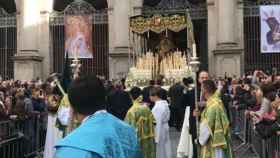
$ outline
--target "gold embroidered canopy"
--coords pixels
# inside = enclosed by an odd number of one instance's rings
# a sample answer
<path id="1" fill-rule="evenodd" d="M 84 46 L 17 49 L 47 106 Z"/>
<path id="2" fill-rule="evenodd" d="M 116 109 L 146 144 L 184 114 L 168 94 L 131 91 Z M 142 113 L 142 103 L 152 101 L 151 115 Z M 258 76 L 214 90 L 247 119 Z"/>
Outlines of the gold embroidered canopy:
<path id="1" fill-rule="evenodd" d="M 156 14 L 158 15 L 148 16 L 143 16 L 143 15 L 131 17 L 130 20 L 130 28 L 132 32 L 140 34 L 143 34 L 150 31 L 160 34 L 158 33 L 168 30 L 175 32 L 179 32 L 183 30 L 183 29 L 187 29 L 188 35 L 188 41 L 192 43 L 194 42 L 193 35 L 193 25 L 190 17 L 189 14 L 185 15 L 185 14 L 162 15 Z"/>
<path id="2" fill-rule="evenodd" d="M 185 15 L 175 14 L 173 15 L 164 16 L 162 15 L 154 15 L 151 17 L 139 16 L 131 17 L 130 22 L 130 27 L 133 32 L 137 33 L 142 34 L 148 31 L 152 31 L 157 33 L 161 33 L 163 31 L 167 30 L 167 29 L 175 32 L 179 32 L 184 29 L 188 27 L 191 20 L 186 17 Z"/>

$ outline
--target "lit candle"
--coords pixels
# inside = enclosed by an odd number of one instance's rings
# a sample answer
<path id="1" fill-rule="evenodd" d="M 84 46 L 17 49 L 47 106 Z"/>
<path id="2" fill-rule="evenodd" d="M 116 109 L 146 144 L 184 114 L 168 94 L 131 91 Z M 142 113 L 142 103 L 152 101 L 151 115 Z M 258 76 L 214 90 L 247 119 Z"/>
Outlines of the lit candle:
<path id="1" fill-rule="evenodd" d="M 78 58 L 77 46 L 76 48 L 75 46 L 74 53 L 74 59 L 77 60 Z"/>
<path id="2" fill-rule="evenodd" d="M 78 60 L 78 52 L 76 50 L 75 56 L 75 60 Z"/>
<path id="3" fill-rule="evenodd" d="M 194 58 L 197 57 L 196 46 L 195 42 L 193 45 L 193 56 Z"/>

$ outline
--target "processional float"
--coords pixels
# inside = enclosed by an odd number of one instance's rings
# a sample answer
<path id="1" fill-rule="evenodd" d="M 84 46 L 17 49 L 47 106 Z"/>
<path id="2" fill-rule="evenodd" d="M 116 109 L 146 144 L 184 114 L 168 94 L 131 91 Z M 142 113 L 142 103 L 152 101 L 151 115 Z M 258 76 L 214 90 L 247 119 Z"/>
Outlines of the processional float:
<path id="1" fill-rule="evenodd" d="M 186 10 L 186 14 L 160 15 L 154 15 L 149 17 L 143 16 L 136 16 L 130 18 L 130 31 L 133 35 L 132 43 L 130 39 L 131 50 L 129 58 L 131 66 L 127 77 L 126 84 L 127 87 L 130 88 L 134 86 L 143 87 L 148 85 L 150 80 L 156 80 L 163 77 L 163 88 L 167 89 L 174 84 L 181 81 L 185 77 L 193 77 L 195 82 L 195 98 L 197 98 L 197 72 L 199 71 L 199 67 L 200 63 L 197 56 L 195 40 L 194 38 L 193 25 L 190 16 Z M 159 34 L 165 31 L 168 37 L 168 31 L 179 32 L 183 30 L 183 29 L 187 29 L 187 50 L 173 49 L 169 49 L 168 47 L 172 42 L 165 38 L 161 39 L 158 49 L 155 49 L 154 52 L 147 50 L 141 48 L 141 43 L 139 48 L 139 42 L 143 42 L 139 37 L 146 33 L 149 39 L 149 33 L 152 32 Z M 199 119 L 197 115 L 196 123 L 199 128 Z M 197 99 L 195 99 L 195 104 L 197 110 L 198 108 Z M 136 39 L 141 40 L 135 42 L 135 36 L 136 34 Z M 197 149 L 199 151 L 199 144 Z"/>
<path id="2" fill-rule="evenodd" d="M 192 58 L 196 57 L 196 47 L 194 39 L 193 28 L 192 22 L 188 13 L 184 14 L 161 15 L 145 16 L 136 16 L 130 18 L 130 33 L 133 33 L 130 36 L 130 53 L 129 59 L 131 67 L 130 66 L 129 72 L 126 79 L 126 86 L 129 88 L 135 86 L 143 87 L 148 85 L 150 80 L 158 80 L 159 78 L 163 79 L 163 83 L 165 87 L 169 87 L 177 82 L 180 82 L 185 77 L 193 76 L 194 74 L 191 66 Z M 184 50 L 178 48 L 170 47 L 173 43 L 167 38 L 168 34 L 168 31 L 177 32 L 177 33 L 185 29 L 187 30 L 186 38 L 187 36 L 187 42 L 186 44 L 188 49 Z M 149 38 L 151 32 L 158 34 L 165 34 L 166 38 L 162 37 L 156 49 L 142 49 L 143 45 L 147 45 L 147 43 L 143 42 L 142 38 Z"/>

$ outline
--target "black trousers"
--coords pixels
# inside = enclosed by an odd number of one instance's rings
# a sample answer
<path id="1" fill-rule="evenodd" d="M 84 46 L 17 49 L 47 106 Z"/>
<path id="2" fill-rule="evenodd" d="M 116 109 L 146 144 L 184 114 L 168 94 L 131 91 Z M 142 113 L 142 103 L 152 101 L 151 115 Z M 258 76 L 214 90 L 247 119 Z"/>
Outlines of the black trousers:
<path id="1" fill-rule="evenodd" d="M 181 131 L 184 121 L 185 112 L 185 108 L 178 108 L 176 112 L 176 129 L 179 131 Z"/>
<path id="2" fill-rule="evenodd" d="M 196 138 L 192 136 L 193 150 L 193 157 L 191 158 L 198 158 L 197 155 L 198 157 L 197 150 L 197 145 L 195 141 Z"/>
<path id="3" fill-rule="evenodd" d="M 172 106 L 169 106 L 170 111 L 170 115 L 169 126 L 171 127 L 175 127 L 176 125 L 176 108 L 175 107 L 171 105 Z"/>
<path id="4" fill-rule="evenodd" d="M 183 108 L 176 107 L 174 106 L 170 106 L 170 110 L 171 114 L 169 122 L 169 126 L 171 127 L 175 127 L 178 131 L 181 131 L 181 129 L 183 125 L 184 117 L 185 113 L 185 109 Z"/>

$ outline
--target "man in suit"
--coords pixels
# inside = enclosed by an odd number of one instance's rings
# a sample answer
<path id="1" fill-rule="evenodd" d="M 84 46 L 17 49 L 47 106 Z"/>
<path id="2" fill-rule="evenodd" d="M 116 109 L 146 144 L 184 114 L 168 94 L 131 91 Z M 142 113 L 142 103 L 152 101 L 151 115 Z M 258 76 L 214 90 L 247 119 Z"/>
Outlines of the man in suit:
<path id="1" fill-rule="evenodd" d="M 182 99 L 184 87 L 182 86 L 180 82 L 177 83 L 170 87 L 169 92 L 168 90 L 168 95 L 170 98 L 171 103 L 170 104 L 171 116 L 169 125 L 170 124 L 171 126 L 175 125 L 176 129 L 179 131 L 181 130 L 183 122 L 184 114 L 184 108 L 182 106 Z"/>
<path id="2" fill-rule="evenodd" d="M 153 80 L 151 80 L 149 86 L 145 87 L 142 91 L 143 95 L 143 102 L 147 103 L 150 108 L 151 110 L 154 104 L 150 99 L 149 97 L 150 95 L 150 91 L 155 85 L 155 81 Z"/>
<path id="3" fill-rule="evenodd" d="M 192 86 L 194 82 L 193 78 L 189 77 L 190 78 L 184 78 L 183 81 L 184 87 L 182 99 L 182 108 L 186 109 L 186 107 L 189 107 L 190 111 L 189 109 L 190 114 L 187 116 L 189 116 L 188 120 L 185 118 L 186 121 L 189 121 L 188 126 L 189 124 L 189 133 L 192 137 L 192 142 L 193 148 L 192 146 L 193 151 L 192 153 L 192 157 L 195 158 L 197 157 L 197 151 L 196 144 L 195 140 L 197 139 L 196 119 L 197 118 L 192 115 L 191 115 L 195 110 L 195 90 L 193 86 Z"/>
<path id="4" fill-rule="evenodd" d="M 132 101 L 129 95 L 125 90 L 124 92 L 123 86 L 121 82 L 116 82 L 114 86 L 114 89 L 110 92 L 109 93 L 107 97 L 108 104 L 107 108 L 108 112 L 112 114 L 122 120 L 124 120 L 125 117 L 127 112 L 132 105 Z"/>

